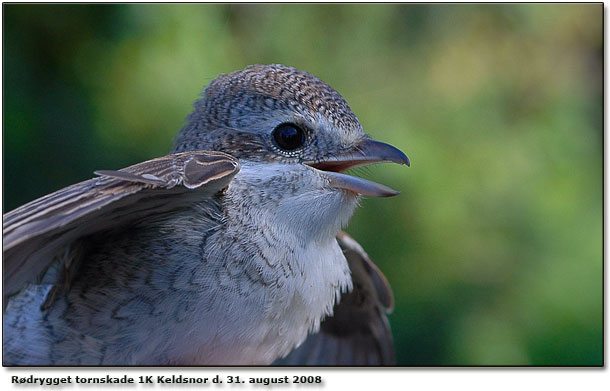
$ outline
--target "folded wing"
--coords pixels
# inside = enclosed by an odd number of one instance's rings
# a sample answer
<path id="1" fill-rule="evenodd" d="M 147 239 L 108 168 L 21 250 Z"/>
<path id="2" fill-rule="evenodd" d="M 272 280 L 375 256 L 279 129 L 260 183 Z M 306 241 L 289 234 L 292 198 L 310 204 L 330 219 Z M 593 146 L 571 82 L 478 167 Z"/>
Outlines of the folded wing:
<path id="1" fill-rule="evenodd" d="M 385 277 L 358 243 L 344 232 L 340 232 L 336 239 L 344 252 L 352 274 L 353 290 L 342 295 L 339 303 L 335 306 L 333 316 L 324 320 L 318 333 L 310 335 L 304 343 L 285 358 L 276 361 L 274 365 L 303 365 L 322 366 L 327 365 L 342 366 L 395 365 L 395 354 L 391 330 L 386 314 L 391 312 L 394 304 L 392 291 Z"/>

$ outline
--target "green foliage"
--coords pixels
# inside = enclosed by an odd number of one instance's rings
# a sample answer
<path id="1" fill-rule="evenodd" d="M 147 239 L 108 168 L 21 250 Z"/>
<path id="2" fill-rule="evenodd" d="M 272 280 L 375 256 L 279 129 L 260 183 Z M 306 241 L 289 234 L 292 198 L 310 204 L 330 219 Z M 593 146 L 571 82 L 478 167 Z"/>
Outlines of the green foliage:
<path id="1" fill-rule="evenodd" d="M 89 178 L 95 169 L 115 169 L 166 153 L 193 100 L 213 77 L 256 63 L 282 63 L 309 71 L 332 85 L 348 100 L 369 134 L 403 149 L 412 160 L 412 168 L 383 165 L 366 170 L 363 174 L 404 191 L 401 196 L 385 200 L 365 200 L 348 228 L 388 276 L 396 295 L 396 309 L 391 317 L 400 365 L 602 365 L 603 359 L 602 261 L 603 67 L 603 8 L 601 4 L 457 5 L 30 5 L 4 4 L 4 211 L 71 183 Z"/>

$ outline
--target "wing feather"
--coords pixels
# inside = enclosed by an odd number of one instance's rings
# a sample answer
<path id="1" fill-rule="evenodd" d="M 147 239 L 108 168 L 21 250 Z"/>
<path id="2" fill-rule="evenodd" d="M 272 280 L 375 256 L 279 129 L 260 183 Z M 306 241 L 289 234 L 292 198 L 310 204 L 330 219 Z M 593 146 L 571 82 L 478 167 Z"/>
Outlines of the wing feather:
<path id="1" fill-rule="evenodd" d="M 27 284 L 37 281 L 59 251 L 76 239 L 103 230 L 131 223 L 141 218 L 170 211 L 187 205 L 207 195 L 213 195 L 226 187 L 240 168 L 238 160 L 226 153 L 207 151 L 192 151 L 165 156 L 140 163 L 118 171 L 96 171 L 100 177 L 81 182 L 40 198 L 3 215 L 3 307 L 9 296 L 18 292 Z"/>

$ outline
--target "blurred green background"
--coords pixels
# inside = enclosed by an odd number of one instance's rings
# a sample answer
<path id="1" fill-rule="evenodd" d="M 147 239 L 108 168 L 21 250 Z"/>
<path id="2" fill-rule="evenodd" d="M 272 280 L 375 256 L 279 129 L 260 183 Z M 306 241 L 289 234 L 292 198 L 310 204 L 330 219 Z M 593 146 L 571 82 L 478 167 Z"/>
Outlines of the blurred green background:
<path id="1" fill-rule="evenodd" d="M 370 168 L 364 175 L 403 191 L 402 195 L 389 199 L 366 199 L 347 228 L 385 272 L 395 291 L 396 309 L 390 317 L 400 365 L 603 365 L 603 173 L 603 5 L 538 4 L 526 5 L 4 5 L 3 88 L 3 211 L 90 176 L 95 169 L 115 169 L 168 153 L 174 136 L 204 86 L 219 73 L 228 73 L 254 63 L 281 63 L 309 71 L 329 83 L 345 97 L 369 134 L 405 150 L 412 162 L 411 168 L 383 165 Z"/>

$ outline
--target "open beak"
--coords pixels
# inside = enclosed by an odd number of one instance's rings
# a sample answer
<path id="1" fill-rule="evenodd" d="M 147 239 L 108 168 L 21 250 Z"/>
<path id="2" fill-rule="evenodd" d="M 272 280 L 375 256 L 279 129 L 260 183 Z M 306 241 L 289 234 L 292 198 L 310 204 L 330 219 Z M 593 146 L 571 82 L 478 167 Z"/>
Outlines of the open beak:
<path id="1" fill-rule="evenodd" d="M 322 171 L 330 180 L 330 186 L 343 189 L 360 194 L 373 197 L 388 197 L 400 194 L 401 193 L 388 187 L 365 179 L 341 173 L 351 168 L 386 162 L 392 162 L 411 166 L 408 157 L 400 150 L 388 144 L 368 139 L 356 146 L 352 152 L 328 158 L 321 161 L 311 162 L 305 162 L 310 166 Z"/>

